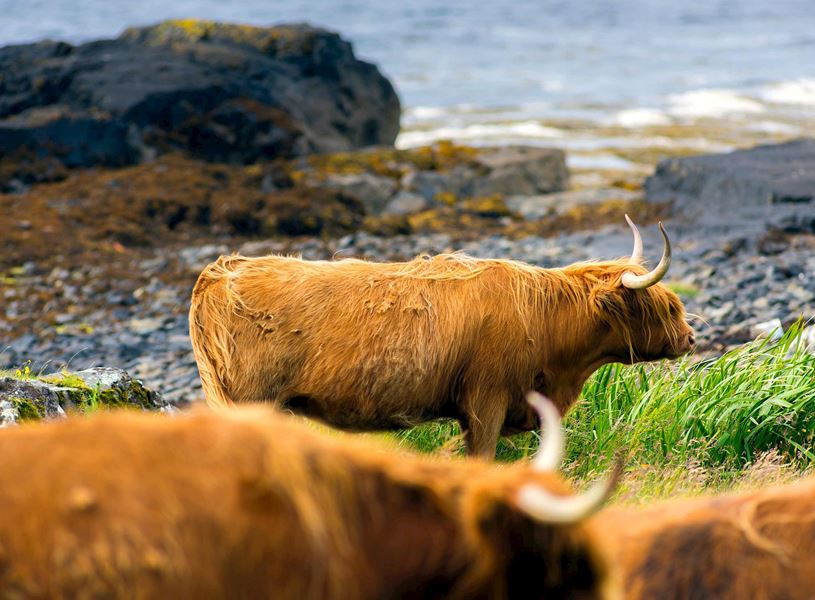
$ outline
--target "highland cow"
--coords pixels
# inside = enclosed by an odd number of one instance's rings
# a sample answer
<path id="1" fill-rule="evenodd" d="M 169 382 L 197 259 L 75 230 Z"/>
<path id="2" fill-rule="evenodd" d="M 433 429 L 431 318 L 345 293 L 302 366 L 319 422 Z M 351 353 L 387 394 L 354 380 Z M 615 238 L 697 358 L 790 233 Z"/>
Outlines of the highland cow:
<path id="1" fill-rule="evenodd" d="M 794 484 L 720 496 L 660 502 L 643 508 L 629 507 L 610 508 L 597 515 L 594 524 L 602 533 L 608 556 L 612 559 L 626 599 L 639 600 L 658 598 L 662 600 L 708 599 L 725 600 L 811 600 L 815 591 L 815 478 Z"/>
<path id="2" fill-rule="evenodd" d="M 444 416 L 460 420 L 470 453 L 493 457 L 499 435 L 533 430 L 538 422 L 523 397 L 530 388 L 549 396 L 564 413 L 578 396 L 586 379 L 601 365 L 612 362 L 630 363 L 677 357 L 693 347 L 693 335 L 685 320 L 684 308 L 678 296 L 658 282 L 666 274 L 671 258 L 670 242 L 660 223 L 665 245 L 660 264 L 649 273 L 642 266 L 642 243 L 637 229 L 629 220 L 635 239 L 633 257 L 616 261 L 580 263 L 558 269 L 544 269 L 516 261 L 478 259 L 459 254 L 420 257 L 405 263 L 372 263 L 359 260 L 311 261 L 279 256 L 252 257 L 223 256 L 203 270 L 193 290 L 190 314 L 190 333 L 206 399 L 213 407 L 248 402 L 270 402 L 283 409 L 315 417 L 337 427 L 353 430 L 397 429 Z"/>
<path id="3" fill-rule="evenodd" d="M 7 598 L 250 598 L 374 600 L 384 598 L 605 598 L 612 592 L 604 560 L 586 520 L 613 490 L 616 474 L 575 496 L 553 470 L 561 447 L 557 409 L 538 400 L 546 430 L 541 453 L 533 462 L 502 467 L 477 460 L 446 460 L 391 451 L 351 436 L 327 435 L 269 409 L 245 408 L 232 411 L 202 411 L 172 418 L 141 413 L 122 412 L 9 429 L 0 434 L 0 507 L 0 589 Z"/>

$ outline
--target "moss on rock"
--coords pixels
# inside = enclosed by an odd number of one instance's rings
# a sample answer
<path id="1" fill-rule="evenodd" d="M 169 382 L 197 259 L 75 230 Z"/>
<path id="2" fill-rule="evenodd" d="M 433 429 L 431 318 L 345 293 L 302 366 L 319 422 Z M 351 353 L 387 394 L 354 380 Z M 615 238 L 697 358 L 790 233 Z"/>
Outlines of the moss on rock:
<path id="1" fill-rule="evenodd" d="M 0 427 L 20 421 L 40 420 L 44 418 L 63 417 L 68 413 L 86 414 L 100 410 L 119 409 L 131 409 L 154 410 L 166 407 L 167 403 L 156 393 L 129 377 L 126 372 L 117 369 L 96 368 L 70 373 L 65 371 L 47 376 L 26 378 L 10 376 L 0 378 L 0 403 L 3 409 L 0 413 Z"/>
<path id="2" fill-rule="evenodd" d="M 328 175 L 369 173 L 397 179 L 411 170 L 430 171 L 446 171 L 458 166 L 476 167 L 476 158 L 481 151 L 475 148 L 446 141 L 441 141 L 432 145 L 411 149 L 378 148 L 369 150 L 310 156 L 304 164 L 320 178 Z"/>
<path id="3" fill-rule="evenodd" d="M 16 397 L 10 397 L 8 400 L 16 410 L 18 414 L 18 420 L 23 421 L 39 420 L 45 416 L 45 411 L 41 404 L 39 404 L 34 400 L 28 398 Z"/>

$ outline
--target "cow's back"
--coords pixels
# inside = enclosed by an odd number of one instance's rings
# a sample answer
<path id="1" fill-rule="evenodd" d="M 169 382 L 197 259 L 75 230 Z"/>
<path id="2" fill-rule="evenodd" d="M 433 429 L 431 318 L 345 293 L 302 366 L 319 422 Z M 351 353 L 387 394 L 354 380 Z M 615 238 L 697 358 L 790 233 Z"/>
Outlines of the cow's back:
<path id="1" fill-rule="evenodd" d="M 660 502 L 648 507 L 618 507 L 605 510 L 596 517 L 597 530 L 604 537 L 608 554 L 615 564 L 627 598 L 704 598 L 772 600 L 778 598 L 805 600 L 811 598 L 815 577 L 815 479 L 796 484 L 716 497 Z"/>
<path id="2" fill-rule="evenodd" d="M 283 457 L 276 468 L 267 438 L 253 424 L 222 420 L 213 414 L 174 418 L 119 414 L 50 425 L 26 426 L 0 434 L 0 453 L 7 458 L 0 473 L 0 588 L 11 597 L 121 597 L 136 598 L 301 597 L 319 597 L 325 590 L 308 589 L 327 580 L 316 573 L 310 578 L 308 570 L 319 563 L 303 562 L 314 557 L 314 548 L 295 508 L 285 494 L 275 489 L 275 479 L 292 461 Z M 303 577 L 291 577 L 291 572 L 303 572 Z"/>
<path id="3" fill-rule="evenodd" d="M 223 324 L 205 318 L 202 338 L 212 345 L 212 330 L 228 328 L 233 346 L 224 378 L 225 395 L 237 402 L 270 401 L 321 417 L 338 425 L 376 428 L 407 425 L 440 414 L 453 395 L 462 369 L 481 348 L 484 315 L 478 308 L 483 304 L 477 282 L 471 279 L 437 279 L 400 274 L 400 265 L 353 261 L 306 261 L 285 257 L 264 257 L 231 262 L 219 281 L 205 289 L 223 313 Z"/>

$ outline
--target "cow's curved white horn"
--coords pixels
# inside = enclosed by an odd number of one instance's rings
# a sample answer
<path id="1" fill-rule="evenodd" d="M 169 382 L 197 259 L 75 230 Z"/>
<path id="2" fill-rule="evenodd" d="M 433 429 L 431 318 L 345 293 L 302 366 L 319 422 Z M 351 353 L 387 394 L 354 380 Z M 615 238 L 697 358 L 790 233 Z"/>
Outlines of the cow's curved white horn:
<path id="1" fill-rule="evenodd" d="M 533 470 L 541 472 L 555 472 L 560 468 L 564 451 L 564 439 L 559 411 L 549 399 L 535 391 L 530 391 L 526 398 L 539 415 L 541 423 L 541 439 L 538 451 L 532 462 Z"/>
<path id="2" fill-rule="evenodd" d="M 577 522 L 588 517 L 601 508 L 613 491 L 619 478 L 622 468 L 622 463 L 618 462 L 614 470 L 604 479 L 595 483 L 585 492 L 576 496 L 561 496 L 553 494 L 544 488 L 536 484 L 528 484 L 521 487 L 516 496 L 516 506 L 529 516 L 537 521 L 554 524 L 568 524 Z"/>
<path id="3" fill-rule="evenodd" d="M 662 256 L 657 266 L 649 272 L 643 275 L 637 275 L 631 272 L 624 273 L 622 277 L 622 285 L 630 289 L 642 289 L 647 288 L 659 282 L 665 275 L 670 267 L 672 255 L 670 241 L 664 227 L 660 221 L 659 226 L 664 242 L 664 247 Z"/>
<path id="4" fill-rule="evenodd" d="M 634 245 L 630 260 L 632 263 L 640 264 L 643 259 L 643 242 L 639 230 L 626 213 L 625 215 L 625 219 L 632 231 L 634 239 Z"/>

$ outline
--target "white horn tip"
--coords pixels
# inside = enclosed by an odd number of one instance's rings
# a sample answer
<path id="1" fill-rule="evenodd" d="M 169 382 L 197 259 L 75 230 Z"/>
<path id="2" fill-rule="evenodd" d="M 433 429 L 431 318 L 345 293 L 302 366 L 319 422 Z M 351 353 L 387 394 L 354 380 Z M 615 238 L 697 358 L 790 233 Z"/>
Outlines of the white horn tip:
<path id="1" fill-rule="evenodd" d="M 581 494 L 574 496 L 564 496 L 552 494 L 548 489 L 532 483 L 522 486 L 518 491 L 516 499 L 517 506 L 529 516 L 539 521 L 554 524 L 569 524 L 577 522 L 590 516 L 602 507 L 614 491 L 623 469 L 623 461 L 618 459 L 612 472 L 602 480 L 596 482 L 587 490 Z"/>
<path id="2" fill-rule="evenodd" d="M 542 430 L 539 449 L 532 462 L 532 467 L 535 471 L 548 472 L 558 471 L 562 461 L 564 450 L 564 443 L 560 413 L 554 403 L 546 397 L 534 391 L 529 391 L 526 397 L 530 405 L 535 409 L 539 416 Z"/>

